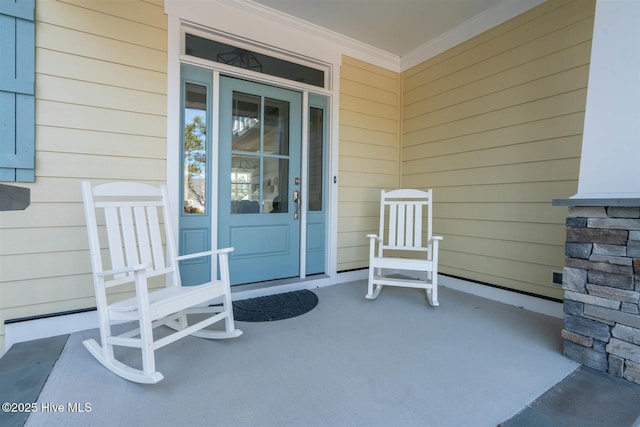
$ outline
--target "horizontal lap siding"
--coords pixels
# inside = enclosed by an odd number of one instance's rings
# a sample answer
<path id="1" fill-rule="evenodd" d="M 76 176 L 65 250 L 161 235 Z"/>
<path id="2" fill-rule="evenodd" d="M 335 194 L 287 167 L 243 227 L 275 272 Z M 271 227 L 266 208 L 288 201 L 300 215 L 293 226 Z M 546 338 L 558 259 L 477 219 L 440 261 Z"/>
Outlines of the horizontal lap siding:
<path id="1" fill-rule="evenodd" d="M 95 306 L 85 224 L 80 192 L 80 181 L 138 180 L 156 183 L 165 182 L 166 160 L 166 99 L 167 23 L 162 0 L 141 1 L 119 0 L 104 2 L 88 0 L 67 0 L 59 1 L 37 0 L 36 5 L 36 182 L 31 185 L 31 205 L 24 211 L 0 212 L 0 307 L 2 320 Z"/>
<path id="2" fill-rule="evenodd" d="M 380 189 L 398 188 L 399 178 L 399 74 L 347 57 L 343 57 L 340 80 L 340 115 L 338 219 L 338 271 L 344 271 L 368 266 L 368 242 L 364 235 L 377 230 L 378 222 Z"/>
<path id="3" fill-rule="evenodd" d="M 549 297 L 562 298 L 561 288 L 551 283 L 552 271 L 561 269 L 564 262 L 564 224 L 566 211 L 550 205 L 553 198 L 568 198 L 576 193 L 586 97 L 594 6 L 594 1 L 551 0 L 403 73 L 402 187 L 434 188 L 434 226 L 436 234 L 445 235 L 440 260 L 443 273 Z"/>

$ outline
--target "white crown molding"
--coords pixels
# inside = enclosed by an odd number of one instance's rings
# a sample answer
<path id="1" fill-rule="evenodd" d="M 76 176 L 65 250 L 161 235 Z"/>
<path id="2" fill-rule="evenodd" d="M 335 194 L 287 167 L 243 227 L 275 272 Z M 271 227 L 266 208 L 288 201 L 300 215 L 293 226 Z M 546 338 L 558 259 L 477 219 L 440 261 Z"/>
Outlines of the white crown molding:
<path id="1" fill-rule="evenodd" d="M 339 46 L 346 51 L 345 53 L 356 56 L 360 59 L 365 60 L 379 66 L 398 72 L 400 71 L 400 58 L 393 54 L 317 25 L 270 8 L 250 0 L 217 0 L 218 2 L 271 21 L 317 37 Z"/>
<path id="2" fill-rule="evenodd" d="M 304 20 L 270 8 L 251 0 L 215 0 L 220 4 L 257 17 L 270 22 L 317 38 L 337 47 L 342 53 L 385 68 L 397 72 L 404 71 L 466 41 L 542 3 L 547 0 L 504 0 L 492 7 L 446 32 L 401 57 Z M 167 2 L 180 3 L 176 0 L 167 0 Z"/>
<path id="3" fill-rule="evenodd" d="M 547 0 L 504 0 L 499 3 L 448 31 L 433 39 L 405 55 L 402 55 L 400 69 L 404 71 L 429 59 L 468 40 L 545 2 Z"/>

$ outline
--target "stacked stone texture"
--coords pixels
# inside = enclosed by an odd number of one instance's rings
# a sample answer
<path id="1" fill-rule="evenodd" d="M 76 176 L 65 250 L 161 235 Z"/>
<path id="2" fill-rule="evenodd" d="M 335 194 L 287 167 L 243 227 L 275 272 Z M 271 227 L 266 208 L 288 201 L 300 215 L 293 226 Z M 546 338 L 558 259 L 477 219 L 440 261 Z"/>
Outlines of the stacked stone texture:
<path id="1" fill-rule="evenodd" d="M 566 260 L 563 272 L 564 306 L 563 352 L 566 357 L 590 367 L 640 384 L 640 207 L 570 207 L 567 222 Z"/>

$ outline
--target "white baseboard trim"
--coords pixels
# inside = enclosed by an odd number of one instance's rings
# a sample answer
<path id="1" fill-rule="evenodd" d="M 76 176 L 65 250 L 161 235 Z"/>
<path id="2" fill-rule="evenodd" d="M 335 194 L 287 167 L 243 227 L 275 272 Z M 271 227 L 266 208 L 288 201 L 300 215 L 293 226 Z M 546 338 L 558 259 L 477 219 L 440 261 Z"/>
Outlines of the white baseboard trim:
<path id="1" fill-rule="evenodd" d="M 562 303 L 524 294 L 518 292 L 457 278 L 439 274 L 438 279 L 439 286 L 447 287 L 456 290 L 489 299 L 506 304 L 518 307 L 534 312 L 562 319 L 564 316 Z M 385 270 L 385 274 L 407 274 L 407 272 L 392 270 Z M 418 273 L 415 277 L 425 279 L 425 274 Z M 363 271 L 368 272 L 368 270 Z"/>
<path id="2" fill-rule="evenodd" d="M 97 312 L 95 310 L 85 312 L 62 315 L 5 324 L 5 352 L 9 350 L 13 344 L 44 338 L 67 334 L 84 330 L 98 327 L 98 323 Z"/>
<path id="3" fill-rule="evenodd" d="M 548 300 L 507 290 L 494 287 L 447 276 L 439 275 L 439 285 L 456 290 L 500 302 L 506 304 L 516 306 L 534 312 L 562 319 L 564 316 L 562 303 Z"/>

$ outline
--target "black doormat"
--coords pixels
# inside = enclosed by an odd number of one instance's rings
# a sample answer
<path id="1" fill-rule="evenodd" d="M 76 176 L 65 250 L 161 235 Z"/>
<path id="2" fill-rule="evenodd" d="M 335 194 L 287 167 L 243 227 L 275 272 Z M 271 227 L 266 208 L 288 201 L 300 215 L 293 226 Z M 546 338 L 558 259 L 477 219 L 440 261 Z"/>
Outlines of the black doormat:
<path id="1" fill-rule="evenodd" d="M 234 319 L 238 321 L 255 322 L 264 322 L 280 320 L 295 317 L 304 314 L 311 310 L 317 305 L 318 301 L 316 294 L 308 290 L 299 290 L 292 292 L 253 298 L 233 302 Z"/>

